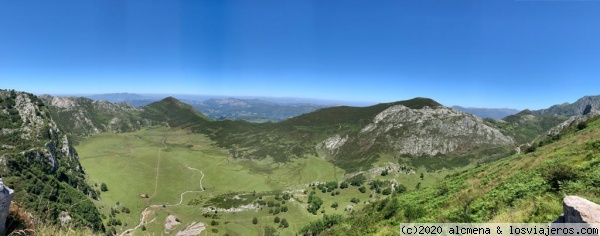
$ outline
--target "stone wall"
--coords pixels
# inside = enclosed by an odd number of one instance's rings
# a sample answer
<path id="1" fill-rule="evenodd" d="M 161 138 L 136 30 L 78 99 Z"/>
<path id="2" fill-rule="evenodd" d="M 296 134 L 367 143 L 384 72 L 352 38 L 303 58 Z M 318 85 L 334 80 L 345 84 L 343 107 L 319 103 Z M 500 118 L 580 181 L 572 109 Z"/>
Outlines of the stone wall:
<path id="1" fill-rule="evenodd" d="M 9 211 L 10 206 L 13 196 L 14 191 L 6 186 L 4 184 L 1 178 L 0 179 L 0 235 L 5 235 L 6 225 L 6 221 Z"/>

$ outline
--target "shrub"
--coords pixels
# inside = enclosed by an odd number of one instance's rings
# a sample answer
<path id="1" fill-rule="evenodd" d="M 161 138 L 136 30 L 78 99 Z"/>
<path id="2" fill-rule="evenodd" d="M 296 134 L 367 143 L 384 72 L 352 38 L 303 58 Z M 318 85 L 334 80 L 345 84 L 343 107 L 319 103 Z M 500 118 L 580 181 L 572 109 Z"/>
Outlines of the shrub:
<path id="1" fill-rule="evenodd" d="M 559 191 L 564 183 L 565 182 L 576 179 L 578 175 L 575 169 L 571 166 L 561 163 L 552 163 L 544 169 L 542 174 L 547 184 L 549 184 L 552 190 Z"/>
<path id="2" fill-rule="evenodd" d="M 366 188 L 363 186 L 362 186 L 358 189 L 361 193 L 365 193 L 366 192 Z"/>
<path id="3" fill-rule="evenodd" d="M 100 188 L 102 192 L 103 191 L 104 192 L 108 191 L 107 185 L 104 183 L 102 183 Z"/>

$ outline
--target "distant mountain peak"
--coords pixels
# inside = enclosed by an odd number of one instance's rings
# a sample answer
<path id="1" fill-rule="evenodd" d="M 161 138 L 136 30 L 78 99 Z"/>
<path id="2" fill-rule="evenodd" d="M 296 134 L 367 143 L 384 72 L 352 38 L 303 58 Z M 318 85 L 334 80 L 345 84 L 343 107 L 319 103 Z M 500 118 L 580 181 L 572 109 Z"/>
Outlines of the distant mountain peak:
<path id="1" fill-rule="evenodd" d="M 204 124 L 210 121 L 208 117 L 195 109 L 191 106 L 173 97 L 170 96 L 158 101 L 147 105 L 143 107 L 142 117 L 152 120 L 168 122 L 170 126 L 186 126 L 191 125 Z"/>
<path id="2" fill-rule="evenodd" d="M 575 116 L 584 114 L 588 105 L 592 107 L 590 108 L 596 109 L 600 107 L 600 95 L 591 96 L 587 95 L 579 99 L 573 103 L 565 103 L 558 105 L 551 106 L 550 108 L 533 111 L 534 113 L 542 115 L 546 115 L 569 116 Z"/>

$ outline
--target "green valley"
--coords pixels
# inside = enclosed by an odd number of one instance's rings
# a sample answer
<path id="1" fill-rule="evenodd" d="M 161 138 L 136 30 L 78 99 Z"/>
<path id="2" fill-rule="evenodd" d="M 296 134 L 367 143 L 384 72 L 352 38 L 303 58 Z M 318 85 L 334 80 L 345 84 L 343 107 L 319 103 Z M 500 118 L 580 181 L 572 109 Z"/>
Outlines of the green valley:
<path id="1" fill-rule="evenodd" d="M 484 119 L 443 106 L 430 99 L 420 98 L 366 107 L 337 107 L 325 108 L 277 123 L 252 123 L 244 121 L 211 120 L 191 106 L 171 97 L 139 108 L 79 98 L 45 98 L 51 105 L 38 102 L 39 116 L 59 117 L 55 128 L 74 132 L 78 141 L 71 156 L 77 156 L 85 177 L 86 191 L 97 212 L 86 216 L 103 225 L 96 230 L 111 235 L 179 234 L 198 235 L 214 234 L 225 235 L 366 234 L 393 233 L 398 222 L 502 222 L 512 219 L 527 222 L 551 221 L 559 213 L 561 196 L 569 190 L 596 201 L 596 193 L 581 191 L 594 184 L 595 172 L 590 175 L 584 174 L 594 162 L 593 143 L 578 143 L 580 134 L 596 137 L 598 123 L 595 119 L 595 111 L 583 116 L 569 118 L 525 111 L 500 120 Z M 577 148 L 589 151 L 580 166 L 567 157 Z M 9 111 L 14 116 L 8 124 L 16 128 L 17 111 Z M 551 162 L 550 153 L 564 156 Z M 75 215 L 79 212 L 56 213 Z"/>
<path id="2" fill-rule="evenodd" d="M 208 232 L 217 232 L 234 234 L 261 234 L 270 230 L 287 235 L 295 234 L 307 223 L 324 215 L 339 214 L 344 216 L 353 211 L 361 209 L 366 203 L 384 199 L 392 193 L 428 186 L 442 179 L 445 175 L 467 168 L 472 165 L 450 169 L 427 170 L 425 167 L 413 170 L 393 162 L 395 158 L 383 158 L 368 171 L 358 174 L 348 173 L 320 157 L 312 156 L 297 158 L 285 163 L 277 162 L 269 158 L 250 160 L 232 158 L 227 150 L 215 146 L 214 142 L 202 134 L 192 133 L 188 129 L 153 126 L 135 132 L 115 134 L 106 133 L 98 134 L 84 141 L 76 147 L 91 185 L 96 186 L 101 198 L 97 203 L 108 231 L 142 233 L 144 229 L 149 232 L 176 232 L 201 221 Z M 312 214 L 307 210 L 310 193 L 322 200 L 321 206 Z M 165 231 L 165 222 L 170 214 L 178 219 L 176 225 Z M 275 222 L 275 217 L 286 220 L 289 224 L 286 228 Z M 328 189 L 323 186 L 329 182 L 336 186 Z M 108 191 L 100 191 L 101 184 L 106 184 Z M 254 218 L 258 220 L 257 224 L 251 223 Z"/>

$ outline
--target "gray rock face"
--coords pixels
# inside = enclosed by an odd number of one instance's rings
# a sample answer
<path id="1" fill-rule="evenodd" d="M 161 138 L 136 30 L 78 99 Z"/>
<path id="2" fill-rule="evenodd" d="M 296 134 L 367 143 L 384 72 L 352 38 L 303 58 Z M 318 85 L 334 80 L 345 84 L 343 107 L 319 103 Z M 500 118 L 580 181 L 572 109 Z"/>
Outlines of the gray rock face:
<path id="1" fill-rule="evenodd" d="M 590 109 L 599 108 L 600 106 L 600 96 L 584 96 L 572 104 L 566 103 L 558 105 L 555 105 L 547 109 L 538 110 L 533 112 L 541 115 L 545 115 L 549 114 L 563 116 L 574 116 L 588 113 L 586 111 Z"/>
<path id="2" fill-rule="evenodd" d="M 0 181 L 0 235 L 5 235 L 6 227 L 6 222 L 8 214 L 14 191 L 6 186 L 4 184 L 1 178 Z"/>
<path id="3" fill-rule="evenodd" d="M 563 201 L 563 222 L 559 223 L 587 223 L 592 225 L 598 228 L 600 227 L 600 205 L 599 205 L 588 200 L 577 196 L 566 196 Z"/>
<path id="4" fill-rule="evenodd" d="M 95 101 L 87 98 L 77 97 L 54 97 L 47 95 L 39 97 L 47 104 L 52 116 L 60 128 L 72 135 L 72 137 L 78 140 L 100 132 L 124 132 L 137 130 L 144 126 L 151 125 L 151 121 L 139 118 L 139 114 L 143 109 L 137 108 L 127 103 L 112 103 L 105 101 Z"/>
<path id="5" fill-rule="evenodd" d="M 559 134 L 564 130 L 568 128 L 568 127 L 572 127 L 584 122 L 585 122 L 599 115 L 600 115 L 600 111 L 594 109 L 590 109 L 585 115 L 572 116 L 563 122 L 552 128 L 545 134 L 549 136 Z"/>
<path id="6" fill-rule="evenodd" d="M 30 160 L 35 160 L 47 163 L 54 170 L 58 168 L 58 163 L 57 156 L 68 158 L 67 164 L 76 171 L 81 171 L 81 167 L 79 163 L 77 154 L 73 149 L 69 140 L 65 134 L 63 134 L 55 122 L 50 118 L 48 113 L 27 94 L 23 93 L 16 93 L 14 109 L 18 112 L 21 122 L 21 126 L 17 128 L 2 128 L 2 135 L 15 134 L 19 134 L 20 142 L 36 143 L 40 140 L 47 140 L 44 144 L 25 150 L 21 150 L 20 154 L 24 157 Z M 11 145 L 2 145 L 3 149 L 7 152 L 15 151 L 16 147 Z M 4 97 L 8 96 L 8 92 L 4 91 L 0 91 L 0 95 Z M 2 164 L 6 164 L 4 158 L 2 158 Z"/>
<path id="7" fill-rule="evenodd" d="M 411 109 L 402 105 L 395 105 L 376 115 L 371 123 L 367 125 L 355 136 L 345 139 L 342 143 L 338 134 L 323 141 L 317 148 L 322 147 L 329 149 L 333 154 L 336 149 L 342 148 L 346 145 L 354 145 L 365 151 L 377 145 L 384 146 L 387 152 L 417 156 L 427 155 L 432 156 L 440 154 L 463 153 L 482 147 L 510 146 L 514 144 L 513 138 L 503 134 L 498 130 L 489 126 L 481 118 L 446 107 L 424 107 L 420 109 Z"/>

